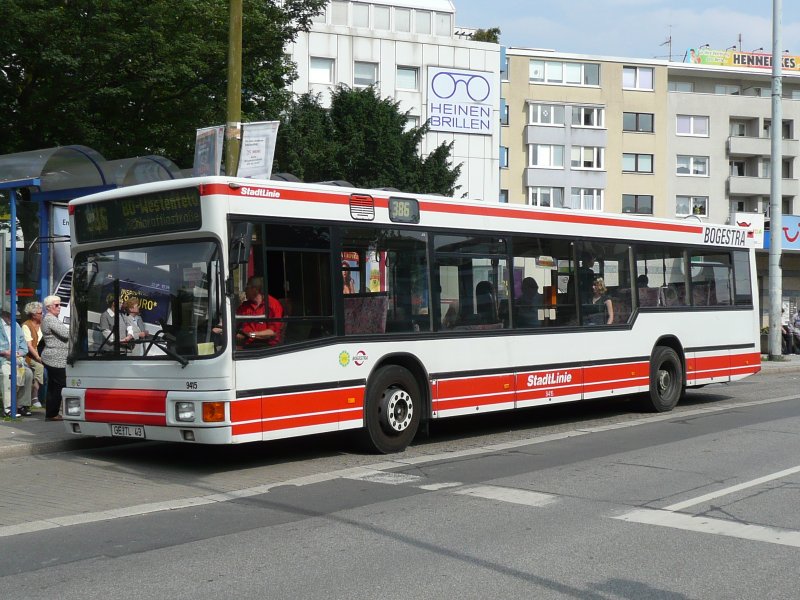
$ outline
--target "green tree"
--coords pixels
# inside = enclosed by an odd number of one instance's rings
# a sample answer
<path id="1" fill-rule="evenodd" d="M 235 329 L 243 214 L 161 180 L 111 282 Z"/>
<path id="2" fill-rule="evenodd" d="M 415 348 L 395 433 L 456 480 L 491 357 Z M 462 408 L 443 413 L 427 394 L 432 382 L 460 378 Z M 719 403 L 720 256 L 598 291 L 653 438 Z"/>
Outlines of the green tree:
<path id="1" fill-rule="evenodd" d="M 228 0 L 150 0 L 144 3 L 119 0 L 5 0 L 0 3 L 0 21 L 3 25 L 0 50 L 0 154 L 70 144 L 86 144 L 110 159 L 149 154 L 164 155 L 182 166 L 192 165 L 195 128 L 226 122 Z M 286 86 L 296 77 L 293 65 L 284 54 L 284 46 L 310 25 L 310 19 L 324 8 L 328 0 L 244 0 L 242 71 L 242 114 L 245 121 L 277 118 L 291 98 Z"/>
<path id="2" fill-rule="evenodd" d="M 420 193 L 439 193 L 450 196 L 454 194 L 461 166 L 450 166 L 452 143 L 441 145 L 424 157 L 419 153 L 423 138 L 428 131 L 428 125 L 407 129 L 408 113 L 400 112 L 399 103 L 380 97 L 375 87 L 353 89 L 340 85 L 332 91 L 330 108 L 323 107 L 319 95 L 305 94 L 297 99 L 282 118 L 276 146 L 274 171 L 289 172 L 306 181 L 345 180 L 360 188 L 395 187 L 404 191 Z"/>
<path id="3" fill-rule="evenodd" d="M 487 29 L 477 29 L 473 35 L 471 39 L 474 41 L 479 41 L 492 43 L 499 44 L 499 37 L 502 31 L 497 27 Z"/>

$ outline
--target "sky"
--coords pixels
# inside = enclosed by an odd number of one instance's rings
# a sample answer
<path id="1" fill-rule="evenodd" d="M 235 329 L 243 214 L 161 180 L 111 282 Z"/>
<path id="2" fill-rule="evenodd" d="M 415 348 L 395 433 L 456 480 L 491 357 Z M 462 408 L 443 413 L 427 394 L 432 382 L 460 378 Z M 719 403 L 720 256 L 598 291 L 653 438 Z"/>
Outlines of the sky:
<path id="1" fill-rule="evenodd" d="M 768 53 L 772 53 L 772 22 L 773 0 L 547 0 L 452 0 L 456 10 L 455 26 L 486 29 L 497 26 L 501 29 L 500 42 L 503 46 L 550 49 L 561 52 L 614 57 L 667 59 L 670 54 L 668 39 L 672 40 L 672 60 L 682 60 L 687 49 L 707 44 L 714 49 L 726 49 L 734 45 L 744 51 L 753 51 L 762 48 Z M 800 0 L 782 0 L 782 50 L 789 50 L 789 54 L 800 55 Z"/>

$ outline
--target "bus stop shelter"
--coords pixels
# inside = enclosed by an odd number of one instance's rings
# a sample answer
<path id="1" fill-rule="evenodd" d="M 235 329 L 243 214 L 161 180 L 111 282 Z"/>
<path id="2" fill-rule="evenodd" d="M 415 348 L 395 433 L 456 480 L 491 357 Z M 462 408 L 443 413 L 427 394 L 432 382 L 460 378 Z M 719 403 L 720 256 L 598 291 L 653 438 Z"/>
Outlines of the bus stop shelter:
<path id="1" fill-rule="evenodd" d="M 0 156 L 0 193 L 9 198 L 10 263 L 8 271 L 10 278 L 7 287 L 3 281 L 4 292 L 10 296 L 13 316 L 19 294 L 17 276 L 17 200 L 30 201 L 37 204 L 38 230 L 36 238 L 32 240 L 25 239 L 23 248 L 24 264 L 33 267 L 32 271 L 38 272 L 38 287 L 30 292 L 41 299 L 49 294 L 56 284 L 54 277 L 60 277 L 69 266 L 69 224 L 66 203 L 73 199 L 106 190 L 143 183 L 181 178 L 183 174 L 173 162 L 161 156 L 134 157 L 108 161 L 98 152 L 86 146 L 71 145 L 4 155 Z M 12 363 L 12 416 L 16 415 L 16 370 Z M 14 337 L 15 320 L 12 319 L 12 341 Z"/>

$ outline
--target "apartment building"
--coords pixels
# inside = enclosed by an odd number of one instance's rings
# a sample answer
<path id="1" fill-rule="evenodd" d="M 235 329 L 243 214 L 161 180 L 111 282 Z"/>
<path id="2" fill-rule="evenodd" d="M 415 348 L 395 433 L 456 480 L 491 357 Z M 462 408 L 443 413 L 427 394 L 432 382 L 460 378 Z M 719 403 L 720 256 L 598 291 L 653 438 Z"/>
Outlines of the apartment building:
<path id="1" fill-rule="evenodd" d="M 696 219 L 717 224 L 764 219 L 769 228 L 771 121 L 771 71 L 759 60 L 760 67 L 728 66 L 749 62 L 728 60 L 725 64 L 702 64 L 570 54 L 544 50 L 511 48 L 505 50 L 502 95 L 501 199 L 538 206 Z M 782 211 L 784 231 L 783 289 L 786 297 L 800 296 L 800 184 L 797 179 L 800 163 L 800 71 L 784 71 L 781 134 Z M 758 255 L 758 277 L 764 279 L 767 274 L 767 251 Z"/>
<path id="2" fill-rule="evenodd" d="M 307 92 L 319 93 L 324 101 L 330 98 L 330 90 L 339 83 L 352 87 L 375 85 L 381 95 L 399 102 L 401 110 L 410 112 L 410 126 L 429 122 L 430 130 L 423 143 L 422 154 L 427 154 L 443 143 L 453 143 L 451 155 L 454 164 L 461 164 L 457 196 L 497 202 L 499 189 L 500 107 L 500 45 L 474 41 L 455 35 L 455 7 L 450 0 L 388 0 L 354 1 L 332 0 L 323 14 L 316 18 L 310 32 L 301 34 L 287 50 L 298 67 L 298 77 L 291 90 L 299 94 Z"/>

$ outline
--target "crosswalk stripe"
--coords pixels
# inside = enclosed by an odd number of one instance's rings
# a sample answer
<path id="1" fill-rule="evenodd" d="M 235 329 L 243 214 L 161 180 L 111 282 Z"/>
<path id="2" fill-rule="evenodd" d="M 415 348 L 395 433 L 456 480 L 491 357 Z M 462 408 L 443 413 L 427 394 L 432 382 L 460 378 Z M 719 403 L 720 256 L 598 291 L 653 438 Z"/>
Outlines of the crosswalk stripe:
<path id="1" fill-rule="evenodd" d="M 535 507 L 542 507 L 557 501 L 557 496 L 521 489 L 496 486 L 483 486 L 474 486 L 454 491 L 453 493 L 458 494 L 511 503 Z"/>

